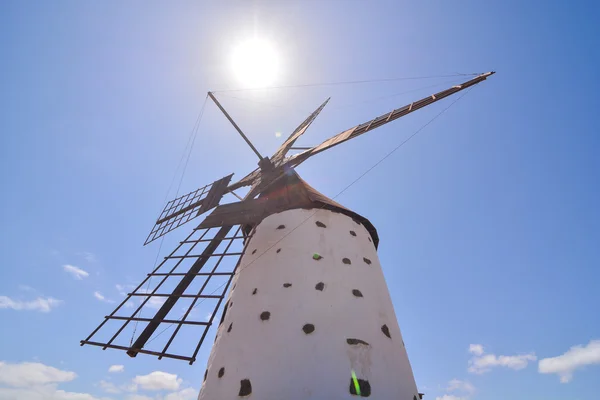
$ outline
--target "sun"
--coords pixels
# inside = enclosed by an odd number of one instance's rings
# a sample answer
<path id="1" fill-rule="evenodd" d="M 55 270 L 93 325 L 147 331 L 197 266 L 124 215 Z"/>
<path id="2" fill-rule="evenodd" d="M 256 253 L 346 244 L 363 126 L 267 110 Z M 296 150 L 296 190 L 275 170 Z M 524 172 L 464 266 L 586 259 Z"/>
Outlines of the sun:
<path id="1" fill-rule="evenodd" d="M 268 41 L 256 38 L 252 38 L 241 43 L 233 50 L 232 63 L 233 70 L 237 78 L 243 86 L 256 87 L 265 87 L 272 84 L 276 80 L 279 69 L 279 61 L 275 49 Z"/>

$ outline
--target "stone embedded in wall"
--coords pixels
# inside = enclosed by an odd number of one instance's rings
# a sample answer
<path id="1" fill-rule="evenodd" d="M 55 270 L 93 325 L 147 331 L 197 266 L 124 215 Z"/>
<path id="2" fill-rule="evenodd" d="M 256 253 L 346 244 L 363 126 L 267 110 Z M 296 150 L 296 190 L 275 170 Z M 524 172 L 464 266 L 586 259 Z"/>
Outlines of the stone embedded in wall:
<path id="1" fill-rule="evenodd" d="M 278 248 L 276 252 L 279 253 L 281 250 L 281 248 Z"/>
<path id="2" fill-rule="evenodd" d="M 252 295 L 255 295 L 257 292 L 257 288 L 254 288 L 252 292 Z"/>
<path id="3" fill-rule="evenodd" d="M 356 232 L 351 230 L 350 233 L 351 235 L 356 237 L 357 236 Z"/>
<path id="4" fill-rule="evenodd" d="M 290 283 L 285 283 L 284 282 L 283 287 L 287 288 L 292 286 L 292 284 Z"/>
<path id="5" fill-rule="evenodd" d="M 277 230 L 281 229 L 285 229 L 285 225 L 280 225 L 275 229 L 279 229 Z"/>
<path id="6" fill-rule="evenodd" d="M 320 282 L 316 284 L 315 287 L 316 290 L 323 291 L 324 287 L 324 283 L 322 282 Z"/>
<path id="7" fill-rule="evenodd" d="M 324 228 L 326 228 L 326 225 L 323 223 L 319 221 L 316 221 L 316 225 L 319 227 Z"/>
<path id="8" fill-rule="evenodd" d="M 351 260 L 348 258 L 343 258 L 342 262 L 345 264 L 349 265 L 351 264 Z"/>
<path id="9" fill-rule="evenodd" d="M 352 292 L 353 295 L 357 297 L 363 297 L 363 295 L 361 291 L 357 289 L 353 289 Z"/>
<path id="10" fill-rule="evenodd" d="M 366 342 L 360 339 L 352 338 L 345 339 L 349 345 L 357 345 L 361 344 L 369 346 L 369 343 Z"/>
<path id="11" fill-rule="evenodd" d="M 305 334 L 309 334 L 313 332 L 314 332 L 315 328 L 316 327 L 312 324 L 305 324 L 302 329 L 303 330 Z"/>
<path id="12" fill-rule="evenodd" d="M 230 324 L 227 330 L 228 334 L 232 329 L 232 324 L 234 323 L 230 323 Z"/>
<path id="13" fill-rule="evenodd" d="M 391 337 L 388 326 L 385 323 L 383 326 L 382 324 L 381 330 L 383 333 L 383 334 L 389 338 L 391 338 Z"/>
<path id="14" fill-rule="evenodd" d="M 323 259 L 323 257 L 317 253 L 315 253 L 312 258 L 315 260 L 318 260 L 316 261 Z"/>
<path id="15" fill-rule="evenodd" d="M 351 395 L 357 395 L 361 397 L 369 397 L 371 393 L 371 388 L 370 384 L 368 380 L 358 379 L 354 379 L 352 376 L 350 379 L 350 386 L 349 390 Z"/>
<path id="16" fill-rule="evenodd" d="M 372 261 L 369 259 L 365 257 L 363 257 L 363 261 L 368 265 L 371 265 Z"/>
<path id="17" fill-rule="evenodd" d="M 240 389 L 238 395 L 238 396 L 242 397 L 249 396 L 252 392 L 252 387 L 251 383 L 249 379 L 242 379 L 240 383 Z"/>
<path id="18" fill-rule="evenodd" d="M 260 319 L 264 321 L 269 320 L 270 318 L 270 312 L 266 311 L 265 311 L 260 314 Z"/>
<path id="19" fill-rule="evenodd" d="M 254 249 L 252 252 L 252 254 L 255 254 L 257 251 L 257 249 Z"/>
<path id="20" fill-rule="evenodd" d="M 221 378 L 223 377 L 225 372 L 225 368 L 223 367 L 221 367 L 218 372 L 218 377 Z"/>

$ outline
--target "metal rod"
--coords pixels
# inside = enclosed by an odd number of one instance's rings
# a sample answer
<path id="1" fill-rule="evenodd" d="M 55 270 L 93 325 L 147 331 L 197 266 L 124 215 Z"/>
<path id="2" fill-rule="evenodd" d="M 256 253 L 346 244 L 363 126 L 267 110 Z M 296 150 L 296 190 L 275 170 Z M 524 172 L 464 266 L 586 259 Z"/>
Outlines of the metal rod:
<path id="1" fill-rule="evenodd" d="M 254 146 L 238 126 L 233 120 L 227 112 L 221 105 L 211 92 L 208 92 L 208 95 L 222 112 L 238 132 L 259 158 L 259 160 L 262 160 L 263 158 L 256 148 Z"/>
<path id="2" fill-rule="evenodd" d="M 290 147 L 290 150 L 307 150 L 313 148 L 311 147 Z"/>

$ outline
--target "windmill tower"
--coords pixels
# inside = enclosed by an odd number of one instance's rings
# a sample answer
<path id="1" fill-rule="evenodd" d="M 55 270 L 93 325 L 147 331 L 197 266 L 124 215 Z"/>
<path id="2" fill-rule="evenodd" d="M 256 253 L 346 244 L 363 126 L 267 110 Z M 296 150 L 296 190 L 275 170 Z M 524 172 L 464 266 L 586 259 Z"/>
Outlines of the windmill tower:
<path id="1" fill-rule="evenodd" d="M 208 94 L 259 158 L 259 168 L 232 185 L 230 175 L 167 203 L 147 239 L 145 245 L 209 210 L 214 209 L 126 298 L 81 344 L 124 350 L 131 357 L 143 354 L 180 359 L 193 363 L 221 304 L 225 301 L 199 397 L 203 400 L 247 398 L 264 399 L 349 399 L 357 397 L 412 400 L 420 398 L 377 254 L 379 239 L 376 229 L 369 220 L 318 192 L 300 178 L 294 168 L 312 156 L 481 82 L 494 73 L 489 71 L 463 83 L 399 108 L 334 136 L 321 144 L 291 156 L 287 153 L 325 106 L 328 99 L 302 123 L 270 158 L 262 156 L 213 95 Z M 249 193 L 240 201 L 219 205 L 223 196 L 245 186 L 250 186 Z M 207 319 L 193 313 L 200 303 L 210 303 L 212 312 Z M 154 340 L 168 331 L 160 345 Z"/>

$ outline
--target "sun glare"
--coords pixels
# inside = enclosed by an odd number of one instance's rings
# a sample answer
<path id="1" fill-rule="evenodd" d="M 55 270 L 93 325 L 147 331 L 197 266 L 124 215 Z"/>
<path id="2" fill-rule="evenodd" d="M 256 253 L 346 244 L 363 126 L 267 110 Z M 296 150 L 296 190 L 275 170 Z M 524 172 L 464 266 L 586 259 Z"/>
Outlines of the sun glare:
<path id="1" fill-rule="evenodd" d="M 239 44 L 234 50 L 232 60 L 232 64 L 234 72 L 237 78 L 244 86 L 255 87 L 264 87 L 273 83 L 277 76 L 279 65 L 277 55 L 273 47 L 269 42 L 255 38 L 253 38 Z"/>

